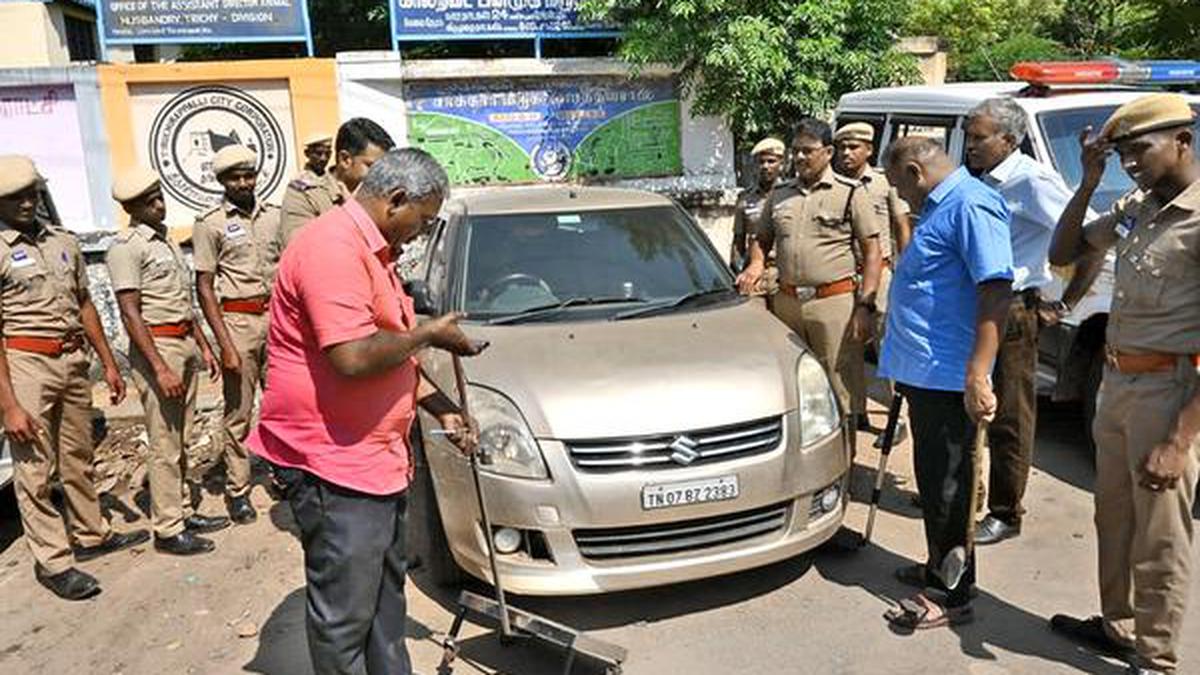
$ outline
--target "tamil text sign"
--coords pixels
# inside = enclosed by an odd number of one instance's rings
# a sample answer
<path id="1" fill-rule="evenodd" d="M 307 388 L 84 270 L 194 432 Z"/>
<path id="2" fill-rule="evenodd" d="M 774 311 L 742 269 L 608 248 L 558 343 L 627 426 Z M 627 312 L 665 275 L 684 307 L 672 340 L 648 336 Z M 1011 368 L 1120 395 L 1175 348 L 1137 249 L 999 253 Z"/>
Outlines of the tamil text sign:
<path id="1" fill-rule="evenodd" d="M 103 32 L 102 41 L 108 44 L 218 42 L 308 41 L 309 35 L 306 0 L 101 0 L 98 9 Z"/>
<path id="2" fill-rule="evenodd" d="M 579 15 L 579 0 L 392 0 L 393 32 L 398 41 L 438 38 L 507 38 L 582 33 L 605 30 L 603 26 L 583 24 Z"/>

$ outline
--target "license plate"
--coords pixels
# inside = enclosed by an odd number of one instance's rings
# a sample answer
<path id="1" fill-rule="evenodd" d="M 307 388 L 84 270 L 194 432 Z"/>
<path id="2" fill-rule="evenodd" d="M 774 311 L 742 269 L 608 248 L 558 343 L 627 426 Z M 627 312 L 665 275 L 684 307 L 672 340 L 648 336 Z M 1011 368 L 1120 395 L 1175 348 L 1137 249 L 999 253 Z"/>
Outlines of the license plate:
<path id="1" fill-rule="evenodd" d="M 642 492 L 642 509 L 649 510 L 736 499 L 739 494 L 738 476 L 724 476 L 716 478 L 667 484 L 644 486 Z"/>

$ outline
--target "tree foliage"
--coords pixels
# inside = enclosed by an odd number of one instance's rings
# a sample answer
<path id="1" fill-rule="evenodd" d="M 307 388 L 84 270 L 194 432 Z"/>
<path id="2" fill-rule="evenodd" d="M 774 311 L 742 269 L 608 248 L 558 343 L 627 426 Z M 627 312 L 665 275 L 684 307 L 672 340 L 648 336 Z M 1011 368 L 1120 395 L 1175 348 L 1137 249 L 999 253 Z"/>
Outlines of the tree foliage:
<path id="1" fill-rule="evenodd" d="M 908 81 L 916 75 L 913 59 L 895 49 L 895 37 L 909 0 L 583 0 L 586 15 L 623 27 L 624 38 L 618 53 L 635 67 L 661 62 L 680 69 L 683 89 L 695 95 L 695 113 L 724 116 L 741 142 L 751 143 L 764 134 L 784 132 L 801 114 L 826 112 L 844 92 Z"/>

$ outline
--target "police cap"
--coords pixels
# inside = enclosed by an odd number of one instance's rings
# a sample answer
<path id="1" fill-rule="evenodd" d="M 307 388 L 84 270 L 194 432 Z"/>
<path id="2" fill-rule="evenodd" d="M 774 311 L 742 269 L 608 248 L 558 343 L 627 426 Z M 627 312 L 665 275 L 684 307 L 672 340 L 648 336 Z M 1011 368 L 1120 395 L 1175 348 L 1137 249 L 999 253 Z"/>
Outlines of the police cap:
<path id="1" fill-rule="evenodd" d="M 21 155 L 0 155 L 0 197 L 6 197 L 21 191 L 42 180 L 33 162 L 29 157 Z"/>
<path id="2" fill-rule="evenodd" d="M 236 144 L 227 146 L 218 151 L 213 160 L 213 173 L 218 176 L 234 168 L 244 168 L 255 169 L 257 165 L 257 157 L 256 153 L 243 145 Z"/>
<path id="3" fill-rule="evenodd" d="M 146 167 L 139 166 L 128 169 L 118 176 L 112 187 L 112 195 L 115 200 L 121 203 L 129 202 L 145 194 L 160 183 L 160 176 L 154 171 Z"/>
<path id="4" fill-rule="evenodd" d="M 1195 115 L 1185 98 L 1181 94 L 1167 93 L 1155 93 L 1140 97 L 1121 106 L 1113 113 L 1104 126 L 1101 135 L 1111 142 L 1117 142 L 1147 133 L 1164 129 L 1191 125 L 1194 121 Z"/>

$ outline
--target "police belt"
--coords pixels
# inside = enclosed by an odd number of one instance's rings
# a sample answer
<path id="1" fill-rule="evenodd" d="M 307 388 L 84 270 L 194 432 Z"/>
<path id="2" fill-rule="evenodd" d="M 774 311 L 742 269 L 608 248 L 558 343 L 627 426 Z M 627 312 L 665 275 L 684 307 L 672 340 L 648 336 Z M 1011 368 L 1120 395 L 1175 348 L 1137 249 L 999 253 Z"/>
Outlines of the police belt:
<path id="1" fill-rule="evenodd" d="M 1126 353 L 1106 346 L 1106 362 L 1109 367 L 1123 374 L 1138 374 L 1171 372 L 1177 368 L 1181 359 L 1185 359 L 1192 367 L 1200 369 L 1200 354 L 1186 355 L 1162 353 Z"/>
<path id="2" fill-rule="evenodd" d="M 785 282 L 780 282 L 779 289 L 781 293 L 801 300 L 822 299 L 854 292 L 856 288 L 855 277 L 846 277 L 846 278 L 825 284 L 813 286 L 799 286 Z"/>
<path id="3" fill-rule="evenodd" d="M 230 299 L 222 301 L 221 306 L 224 312 L 252 314 L 264 314 L 268 308 L 268 296 L 256 296 L 251 298 L 235 299 Z"/>
<path id="4" fill-rule="evenodd" d="M 192 334 L 194 325 L 191 320 L 172 323 L 148 325 L 148 329 L 151 335 L 155 337 L 180 338 L 187 337 Z"/>
<path id="5" fill-rule="evenodd" d="M 36 336 L 9 336 L 4 338 L 5 348 L 56 357 L 77 351 L 83 347 L 84 341 L 82 333 L 73 333 L 60 338 L 52 338 Z"/>

